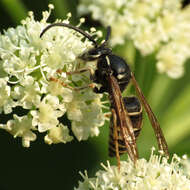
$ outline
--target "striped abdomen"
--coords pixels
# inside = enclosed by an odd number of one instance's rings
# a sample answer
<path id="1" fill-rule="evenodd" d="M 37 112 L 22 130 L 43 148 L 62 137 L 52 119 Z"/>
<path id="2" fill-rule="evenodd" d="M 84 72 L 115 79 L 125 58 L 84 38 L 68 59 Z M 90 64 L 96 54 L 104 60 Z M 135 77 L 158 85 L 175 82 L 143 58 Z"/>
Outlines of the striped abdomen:
<path id="1" fill-rule="evenodd" d="M 132 123 L 135 137 L 135 139 L 137 138 L 140 132 L 142 125 L 142 107 L 137 97 L 124 97 L 123 99 L 125 106 L 127 110 Z M 111 117 L 110 123 L 110 127 L 109 144 L 109 156 L 114 157 L 112 156 L 116 156 L 116 152 L 115 147 L 113 136 L 113 122 Z M 126 152 L 127 152 L 127 147 L 126 149 L 125 143 L 123 139 L 123 137 L 121 134 L 119 125 L 118 127 L 117 125 L 118 137 L 119 153 L 120 155 Z"/>

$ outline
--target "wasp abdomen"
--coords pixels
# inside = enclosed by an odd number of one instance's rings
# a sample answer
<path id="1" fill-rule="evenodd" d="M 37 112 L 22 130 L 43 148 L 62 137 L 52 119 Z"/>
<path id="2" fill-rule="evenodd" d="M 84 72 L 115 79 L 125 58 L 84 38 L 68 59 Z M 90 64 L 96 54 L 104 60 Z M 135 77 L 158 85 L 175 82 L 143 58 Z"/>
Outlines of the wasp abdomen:
<path id="1" fill-rule="evenodd" d="M 142 124 L 142 107 L 137 97 L 124 97 L 123 100 L 129 116 L 131 120 L 133 126 L 134 136 L 135 134 L 135 139 L 138 137 L 141 130 Z M 116 149 L 114 141 L 113 123 L 112 119 L 111 117 L 110 127 L 109 144 L 109 156 L 113 157 L 116 156 Z M 118 125 L 117 128 L 118 140 L 117 138 L 119 153 L 120 155 L 128 151 L 127 150 L 124 140 L 120 131 L 120 127 Z M 130 141 L 130 137 L 129 136 L 128 141 Z"/>

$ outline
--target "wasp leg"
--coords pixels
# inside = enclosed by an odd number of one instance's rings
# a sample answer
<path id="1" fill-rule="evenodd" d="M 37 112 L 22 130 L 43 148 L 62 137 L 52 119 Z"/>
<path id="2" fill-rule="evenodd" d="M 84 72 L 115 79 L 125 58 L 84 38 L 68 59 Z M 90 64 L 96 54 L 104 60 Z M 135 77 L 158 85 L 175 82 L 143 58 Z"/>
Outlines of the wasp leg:
<path id="1" fill-rule="evenodd" d="M 93 83 L 88 84 L 87 86 L 79 87 L 73 87 L 56 78 L 52 77 L 51 76 L 50 81 L 51 81 L 60 83 L 62 86 L 68 88 L 72 90 L 79 91 L 87 88 L 91 88 L 94 89 L 95 88 L 95 84 Z"/>
<path id="2" fill-rule="evenodd" d="M 90 88 L 95 89 L 96 87 L 94 86 L 97 86 L 93 83 L 91 83 L 85 86 L 81 87 L 72 87 L 56 78 L 52 77 L 51 76 L 50 80 L 56 82 L 58 82 L 63 86 L 72 90 L 78 91 L 81 90 L 88 88 Z M 67 75 L 80 74 L 85 72 L 89 72 L 90 74 L 90 78 L 93 78 L 94 74 L 94 71 L 92 69 L 88 68 L 84 69 L 83 69 L 70 72 L 66 72 Z M 60 70 L 62 69 L 58 69 L 56 72 L 60 74 L 64 71 Z"/>
<path id="3" fill-rule="evenodd" d="M 120 160 L 119 151 L 118 138 L 117 123 L 117 118 L 116 113 L 114 109 L 111 109 L 113 118 L 113 138 L 115 146 L 116 156 L 118 168 L 119 171 L 120 169 Z"/>
<path id="4" fill-rule="evenodd" d="M 70 72 L 66 72 L 67 75 L 80 74 L 85 72 L 89 72 L 91 76 L 92 74 L 93 76 L 93 72 L 94 73 L 92 69 L 88 68 L 84 69 L 82 69 Z"/>
<path id="5" fill-rule="evenodd" d="M 80 74 L 85 72 L 89 72 L 90 74 L 90 79 L 95 82 L 88 85 L 80 88 L 75 89 L 78 90 L 82 90 L 86 88 L 90 88 L 88 87 L 92 88 L 95 93 L 102 93 L 106 91 L 104 87 L 97 88 L 95 84 L 94 83 L 98 83 L 97 81 L 97 77 L 93 70 L 89 68 L 85 68 L 87 69 L 83 69 L 70 72 L 66 72 L 67 75 Z M 59 70 L 58 68 L 57 73 L 61 74 L 63 72 L 60 68 Z"/>
<path id="6" fill-rule="evenodd" d="M 103 115 L 107 118 L 109 118 L 113 115 L 110 113 L 106 113 Z"/>
<path id="7" fill-rule="evenodd" d="M 89 68 L 84 68 L 86 69 L 81 69 L 69 72 L 66 72 L 67 75 L 80 74 L 85 72 L 89 72 L 91 77 L 92 76 L 94 75 L 94 71 L 93 70 Z M 63 72 L 61 69 L 58 69 L 56 72 L 60 74 Z"/>

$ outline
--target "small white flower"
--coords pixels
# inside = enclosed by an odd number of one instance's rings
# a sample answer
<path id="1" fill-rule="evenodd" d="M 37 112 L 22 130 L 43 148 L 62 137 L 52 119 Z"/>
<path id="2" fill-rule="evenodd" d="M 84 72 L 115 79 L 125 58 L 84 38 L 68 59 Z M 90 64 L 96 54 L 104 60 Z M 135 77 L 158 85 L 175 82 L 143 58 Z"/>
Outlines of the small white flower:
<path id="1" fill-rule="evenodd" d="M 159 35 L 156 30 L 157 30 L 156 26 L 153 24 L 151 24 L 148 20 L 144 20 L 146 21 L 139 23 L 135 29 L 134 30 L 132 35 L 131 33 L 131 36 L 134 41 L 134 45 L 140 50 L 143 55 L 147 55 L 153 52 L 154 52 L 155 49 L 159 47 L 159 43 L 160 39 L 157 37 L 155 37 L 155 35 L 157 36 Z"/>
<path id="2" fill-rule="evenodd" d="M 31 131 L 33 130 L 37 130 L 33 127 L 32 126 L 32 119 L 30 117 L 26 116 L 20 117 L 14 114 L 13 116 L 14 120 L 9 120 L 7 123 L 7 124 L 4 129 L 8 131 L 8 132 L 14 136 L 14 138 L 18 137 L 22 137 L 22 145 L 25 147 L 29 147 L 30 145 L 30 141 L 34 141 L 36 138 L 36 134 Z"/>
<path id="3" fill-rule="evenodd" d="M 67 103 L 72 101 L 73 97 L 73 93 L 71 89 L 65 88 L 59 83 L 54 82 L 50 82 L 47 87 L 48 91 L 49 92 L 54 96 L 60 96 L 64 99 L 61 101 L 66 102 L 67 102 Z"/>
<path id="4" fill-rule="evenodd" d="M 72 102 L 68 104 L 68 117 L 72 122 L 71 121 L 72 130 L 75 135 L 79 141 L 88 139 L 89 136 L 98 136 L 99 132 L 99 127 L 103 125 L 105 121 L 105 117 L 102 111 L 102 102 L 96 100 L 96 99 L 100 100 L 101 95 L 93 95 L 95 94 L 91 92 L 93 91 L 86 91 L 86 94 L 75 94 L 75 96 L 76 96 Z M 91 104 L 88 103 L 91 102 Z"/>
<path id="5" fill-rule="evenodd" d="M 83 182 L 79 182 L 79 187 L 74 190 L 96 190 L 94 189 L 103 190 L 118 190 L 122 189 L 133 190 L 145 189 L 150 190 L 148 189 L 155 190 L 161 190 L 165 189 L 169 190 L 180 189 L 186 190 L 190 189 L 190 180 L 186 172 L 179 166 L 183 163 L 177 156 L 173 156 L 171 163 L 169 163 L 167 159 L 159 155 L 152 154 L 149 161 L 142 159 L 137 160 L 135 167 L 131 161 L 122 161 L 120 171 L 118 170 L 117 166 L 110 166 L 109 161 L 106 166 L 102 164 L 104 170 L 100 170 L 96 173 L 96 177 L 90 178 L 88 177 L 86 171 L 85 174 L 81 174 L 84 180 Z"/>
<path id="6" fill-rule="evenodd" d="M 55 96 L 47 95 L 47 96 L 43 98 L 43 99 L 38 106 L 39 111 L 31 111 L 31 115 L 33 116 L 32 125 L 34 126 L 38 126 L 38 131 L 40 132 L 44 132 L 58 125 L 59 121 L 58 122 L 58 117 L 61 117 L 64 113 L 63 111 L 59 110 L 59 101 L 57 97 Z"/>
<path id="7" fill-rule="evenodd" d="M 185 172 L 188 177 L 190 178 L 190 159 L 186 156 L 188 155 L 184 155 L 182 158 L 182 161 L 181 161 Z"/>
<path id="8" fill-rule="evenodd" d="M 11 95 L 11 89 L 7 84 L 7 78 L 0 78 L 0 113 L 2 113 L 4 111 L 5 114 L 7 114 L 11 112 L 12 112 L 12 108 L 16 106 L 16 104 L 12 99 L 10 95 Z"/>
<path id="9" fill-rule="evenodd" d="M 181 52 L 182 50 L 180 46 L 175 46 L 178 44 L 174 43 L 169 43 L 161 48 L 157 55 L 158 62 L 157 65 L 158 70 L 162 73 L 165 72 L 171 77 L 174 78 L 178 78 L 183 75 L 184 71 L 183 64 L 186 58 L 187 57 L 183 56 Z"/>
<path id="10" fill-rule="evenodd" d="M 48 133 L 45 137 L 45 139 L 44 137 L 46 143 L 50 144 L 54 143 L 53 144 L 61 143 L 60 142 L 64 143 L 69 142 L 73 139 L 73 137 L 69 135 L 69 128 L 68 130 L 67 126 L 62 125 L 61 123 L 59 126 L 51 128 Z"/>
<path id="11" fill-rule="evenodd" d="M 25 109 L 31 109 L 33 105 L 34 106 L 35 106 L 39 105 L 41 96 L 40 97 L 41 93 L 40 90 L 39 83 L 34 81 L 34 78 L 30 76 L 26 76 L 23 80 L 20 81 L 20 85 L 16 85 L 14 89 L 14 92 L 12 96 L 16 99 L 18 99 L 18 105 L 22 106 Z"/>

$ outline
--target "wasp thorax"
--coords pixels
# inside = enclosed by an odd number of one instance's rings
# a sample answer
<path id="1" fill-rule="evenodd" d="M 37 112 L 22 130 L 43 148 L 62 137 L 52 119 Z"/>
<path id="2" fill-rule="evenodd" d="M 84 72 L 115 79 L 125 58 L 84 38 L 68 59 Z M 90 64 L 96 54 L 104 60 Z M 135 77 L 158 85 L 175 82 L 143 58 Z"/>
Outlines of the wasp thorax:
<path id="1" fill-rule="evenodd" d="M 108 92 L 108 82 L 106 79 L 109 74 L 113 75 L 117 80 L 121 91 L 122 91 L 125 89 L 129 82 L 131 78 L 131 71 L 125 60 L 118 56 L 111 54 L 107 54 L 109 55 L 106 55 L 99 57 L 97 64 L 97 69 L 95 73 L 96 77 L 96 81 L 94 82 L 102 84 L 101 92 Z"/>

